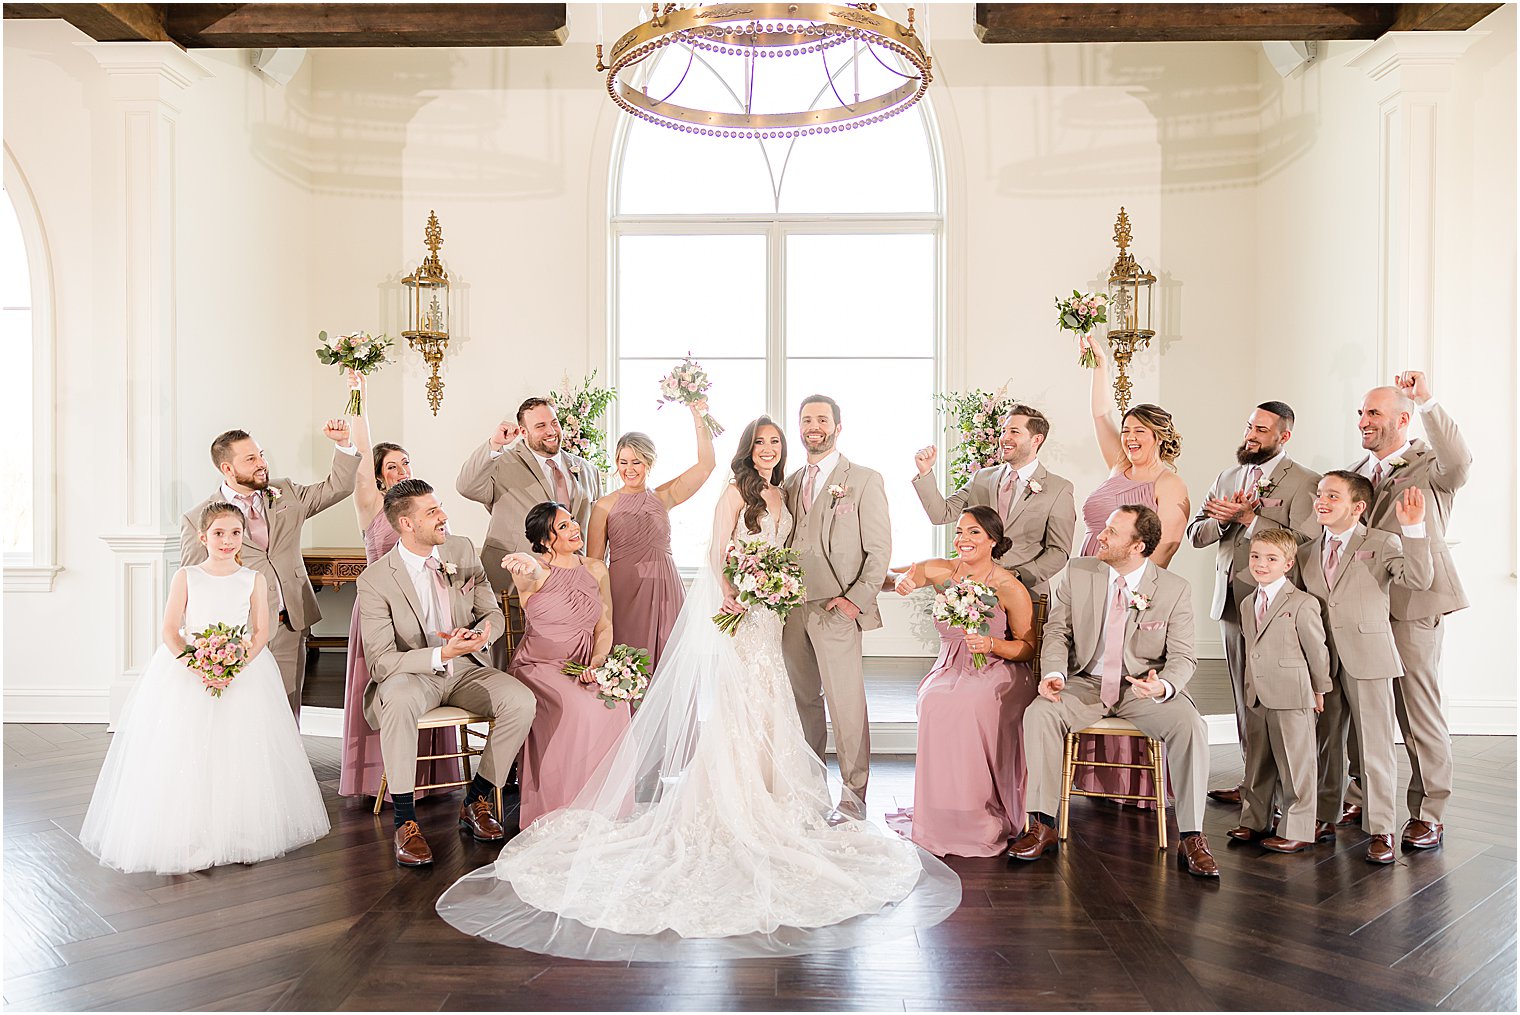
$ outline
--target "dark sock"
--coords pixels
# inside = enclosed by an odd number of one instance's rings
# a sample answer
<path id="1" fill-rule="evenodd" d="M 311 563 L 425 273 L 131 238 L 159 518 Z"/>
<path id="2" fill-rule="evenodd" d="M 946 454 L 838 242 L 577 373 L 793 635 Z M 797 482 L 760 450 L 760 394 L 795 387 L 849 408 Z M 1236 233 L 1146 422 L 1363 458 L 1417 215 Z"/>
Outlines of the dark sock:
<path id="1" fill-rule="evenodd" d="M 408 821 L 415 821 L 416 817 L 413 792 L 391 794 L 394 808 L 394 823 L 398 828 Z"/>
<path id="2" fill-rule="evenodd" d="M 473 778 L 467 790 L 465 803 L 469 804 L 483 797 L 489 799 L 494 796 L 495 786 L 477 773 Z"/>
<path id="3" fill-rule="evenodd" d="M 1030 812 L 1030 817 L 1050 828 L 1056 828 L 1056 822 L 1054 817 L 1041 812 Z"/>
<path id="4" fill-rule="evenodd" d="M 1193 836 L 1202 835 L 1201 831 L 1184 831 L 1180 833 L 1179 840 L 1184 840 Z"/>

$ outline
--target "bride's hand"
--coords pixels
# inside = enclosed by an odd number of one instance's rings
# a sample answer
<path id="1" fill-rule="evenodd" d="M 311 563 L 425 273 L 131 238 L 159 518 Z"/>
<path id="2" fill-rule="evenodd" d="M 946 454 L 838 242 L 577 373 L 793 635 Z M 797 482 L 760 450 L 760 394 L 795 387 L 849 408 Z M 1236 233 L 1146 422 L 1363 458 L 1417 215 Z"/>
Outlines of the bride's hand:
<path id="1" fill-rule="evenodd" d="M 747 612 L 747 608 L 744 603 L 739 602 L 732 592 L 726 592 L 724 596 L 721 612 L 725 614 L 742 614 Z"/>

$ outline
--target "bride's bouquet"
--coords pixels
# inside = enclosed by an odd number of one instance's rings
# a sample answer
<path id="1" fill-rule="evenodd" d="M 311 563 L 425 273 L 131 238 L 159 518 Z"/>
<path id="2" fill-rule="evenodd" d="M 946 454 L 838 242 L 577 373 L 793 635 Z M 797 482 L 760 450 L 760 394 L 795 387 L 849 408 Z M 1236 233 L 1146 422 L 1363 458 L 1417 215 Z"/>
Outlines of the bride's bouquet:
<path id="1" fill-rule="evenodd" d="M 249 635 L 245 626 L 235 627 L 218 622 L 191 636 L 177 658 L 185 660 L 185 665 L 199 676 L 205 688 L 215 697 L 219 697 L 237 674 L 249 662 L 245 641 Z"/>
<path id="2" fill-rule="evenodd" d="M 661 396 L 656 407 L 668 403 L 679 403 L 688 406 L 705 400 L 711 385 L 709 374 L 689 355 L 660 381 Z M 713 437 L 722 435 L 724 428 L 708 413 L 704 413 L 702 420 Z"/>
<path id="3" fill-rule="evenodd" d="M 1080 349 L 1079 364 L 1084 367 L 1093 368 L 1097 367 L 1097 360 L 1088 336 L 1096 325 L 1106 323 L 1106 295 L 1101 293 L 1085 294 L 1073 289 L 1072 297 L 1065 300 L 1057 298 L 1055 304 L 1058 311 L 1058 328 L 1072 332 L 1078 336 Z"/>
<path id="4" fill-rule="evenodd" d="M 329 343 L 326 330 L 319 332 L 319 345 L 315 353 L 321 363 L 367 376 L 374 372 L 387 361 L 387 351 L 395 343 L 384 335 L 375 337 L 366 332 L 361 331 L 339 336 L 335 342 Z M 360 389 L 356 385 L 351 391 L 344 415 L 354 416 L 362 413 L 362 397 Z"/>
<path id="5" fill-rule="evenodd" d="M 620 644 L 613 647 L 604 663 L 595 668 L 573 661 L 566 662 L 560 672 L 578 679 L 588 672 L 593 673 L 598 697 L 608 709 L 624 703 L 636 705 L 642 700 L 650 682 L 650 657 L 647 651 L 636 647 Z"/>
<path id="6" fill-rule="evenodd" d="M 802 604 L 805 595 L 800 552 L 794 549 L 776 546 L 762 539 L 730 543 L 725 556 L 724 575 L 735 590 L 737 599 L 747 605 L 764 607 L 784 619 L 792 609 Z M 734 636 L 745 614 L 720 613 L 711 618 L 720 630 Z"/>
<path id="7" fill-rule="evenodd" d="M 934 619 L 966 633 L 988 634 L 990 630 L 990 617 L 998 604 L 996 593 L 990 586 L 969 577 L 956 582 L 949 582 L 937 592 L 931 609 Z M 973 664 L 977 669 L 987 665 L 987 653 L 977 652 L 972 657 Z"/>

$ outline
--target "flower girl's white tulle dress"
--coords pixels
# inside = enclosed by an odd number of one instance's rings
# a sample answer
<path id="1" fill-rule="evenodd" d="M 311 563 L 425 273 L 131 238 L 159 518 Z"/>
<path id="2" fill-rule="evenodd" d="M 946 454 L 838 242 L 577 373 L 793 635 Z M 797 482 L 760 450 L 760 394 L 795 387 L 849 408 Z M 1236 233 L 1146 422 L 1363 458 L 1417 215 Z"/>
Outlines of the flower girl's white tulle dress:
<path id="1" fill-rule="evenodd" d="M 127 872 L 186 873 L 228 863 L 250 863 L 275 857 L 326 835 L 330 824 L 272 654 L 266 649 L 248 663 L 218 698 L 210 694 L 193 672 L 161 644 L 123 708 L 83 826 L 81 841 L 103 864 Z M 184 569 L 188 583 L 184 632 L 195 633 L 218 621 L 236 626 L 247 624 L 255 573 L 245 567 L 228 576 L 215 576 L 193 565 Z"/>

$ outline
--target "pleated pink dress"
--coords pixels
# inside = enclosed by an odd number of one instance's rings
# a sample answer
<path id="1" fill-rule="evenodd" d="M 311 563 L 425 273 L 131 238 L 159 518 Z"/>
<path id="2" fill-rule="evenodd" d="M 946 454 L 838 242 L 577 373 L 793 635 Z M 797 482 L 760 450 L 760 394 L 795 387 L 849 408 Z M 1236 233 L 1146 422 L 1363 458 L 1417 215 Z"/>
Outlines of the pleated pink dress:
<path id="1" fill-rule="evenodd" d="M 649 650 L 652 665 L 656 666 L 684 601 L 684 588 L 671 552 L 671 530 L 669 513 L 655 493 L 646 491 L 637 494 L 623 493 L 616 499 L 606 522 L 610 554 L 609 569 L 615 644 L 625 644 Z"/>
<path id="2" fill-rule="evenodd" d="M 379 733 L 371 728 L 363 713 L 363 697 L 370 678 L 365 661 L 360 625 L 359 604 L 355 600 L 348 641 L 343 721 L 343 748 L 340 769 L 339 794 L 345 796 L 374 796 L 378 791 L 383 771 Z M 400 539 L 384 514 L 380 510 L 363 533 L 367 562 L 371 564 L 390 551 Z M 419 733 L 418 755 L 445 754 L 457 750 L 457 735 L 453 729 Z M 418 762 L 417 785 L 459 779 L 458 761 Z M 420 791 L 415 795 L 420 798 L 436 791 Z"/>
<path id="3" fill-rule="evenodd" d="M 568 805 L 585 785 L 619 734 L 629 725 L 630 711 L 627 704 L 608 709 L 591 687 L 560 671 L 566 661 L 589 662 L 593 647 L 595 625 L 603 613 L 597 580 L 585 566 L 553 568 L 541 588 L 528 598 L 523 608 L 527 629 L 511 660 L 510 673 L 533 691 L 538 708 L 522 752 L 519 769 L 521 789 L 520 826 L 526 828 L 535 818 Z"/>
<path id="4" fill-rule="evenodd" d="M 1026 770 L 1022 741 L 1022 715 L 1037 693 L 1037 681 L 1029 665 L 990 657 L 986 667 L 975 669 L 962 630 L 937 622 L 942 644 L 935 664 L 920 684 L 917 701 L 918 729 L 913 808 L 887 816 L 887 824 L 936 856 L 994 856 L 1003 853 L 1010 838 L 1022 830 L 1025 820 L 1024 793 Z M 990 618 L 992 637 L 1007 638 L 1009 629 L 1001 607 Z"/>

